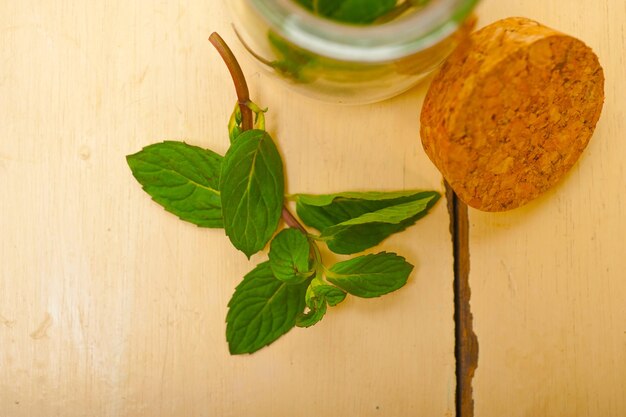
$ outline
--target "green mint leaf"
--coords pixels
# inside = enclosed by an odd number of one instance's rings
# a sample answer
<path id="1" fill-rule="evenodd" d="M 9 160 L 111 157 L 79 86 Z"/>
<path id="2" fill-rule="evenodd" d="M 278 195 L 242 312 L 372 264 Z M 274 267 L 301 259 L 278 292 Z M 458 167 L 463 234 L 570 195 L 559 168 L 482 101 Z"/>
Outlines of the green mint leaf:
<path id="1" fill-rule="evenodd" d="M 261 130 L 265 130 L 265 114 L 268 110 L 268 108 L 261 108 L 255 103 L 249 100 L 246 105 L 254 114 L 255 116 L 254 122 L 255 128 Z"/>
<path id="2" fill-rule="evenodd" d="M 340 6 L 328 16 L 331 18 L 338 21 L 360 24 L 364 24 L 371 23 L 393 10 L 396 4 L 396 0 L 346 0 L 339 2 Z M 335 1 L 337 0 L 320 0 L 320 2 L 328 2 Z"/>
<path id="3" fill-rule="evenodd" d="M 316 71 L 307 71 L 311 68 L 315 67 L 317 60 L 316 56 L 304 49 L 288 41 L 271 30 L 268 34 L 269 43 L 273 51 L 278 58 L 270 64 L 277 72 L 297 82 L 302 83 L 312 82 L 316 77 Z"/>
<path id="4" fill-rule="evenodd" d="M 350 219 L 324 230 L 324 232 L 330 229 L 368 223 L 378 223 L 376 222 L 396 224 L 401 222 L 423 211 L 428 207 L 428 203 L 435 197 L 430 195 L 429 197 L 392 206 L 387 207 L 373 212 L 365 213 L 358 217 Z"/>
<path id="5" fill-rule="evenodd" d="M 278 225 L 282 210 L 284 189 L 283 166 L 280 156 L 272 139 L 267 132 L 260 130 L 250 130 L 240 134 L 234 141 L 224 157 L 220 181 L 222 212 L 225 230 L 233 245 L 249 257 L 263 248 L 271 238 Z"/>
<path id="6" fill-rule="evenodd" d="M 348 255 L 358 253 L 378 245 L 392 234 L 400 232 L 413 224 L 413 221 L 407 220 L 399 224 L 377 223 L 369 223 L 332 230 L 332 235 L 322 237 L 327 240 L 325 242 L 330 250 L 335 253 Z"/>
<path id="7" fill-rule="evenodd" d="M 420 197 L 437 193 L 432 191 L 407 190 L 389 192 L 381 191 L 369 191 L 365 192 L 357 191 L 349 191 L 331 194 L 296 194 L 297 201 L 305 205 L 319 207 L 328 206 L 332 204 L 340 204 L 348 202 L 375 201 L 381 201 L 383 205 L 377 208 L 383 208 L 395 203 L 398 199 L 407 198 L 407 200 L 402 200 L 402 202 L 410 201 L 414 200 L 416 195 Z"/>
<path id="8" fill-rule="evenodd" d="M 223 226 L 219 187 L 220 172 L 223 158 L 214 152 L 181 142 L 166 141 L 147 146 L 137 153 L 126 157 L 129 166 L 134 176 L 153 200 L 161 205 L 168 211 L 187 221 L 202 227 L 218 228 Z"/>
<path id="9" fill-rule="evenodd" d="M 297 317 L 302 313 L 305 307 L 305 302 L 304 298 L 308 282 L 295 285 L 290 285 L 275 278 L 268 262 L 263 262 L 245 276 L 243 280 L 236 288 L 233 296 L 228 305 L 229 309 L 226 319 L 227 324 L 226 335 L 231 354 L 252 353 L 273 342 L 295 326 Z"/>
<path id="10" fill-rule="evenodd" d="M 270 245 L 269 258 L 270 266 L 276 278 L 287 283 L 298 283 L 303 281 L 312 275 L 309 259 L 310 259 L 310 245 L 306 236 L 299 229 L 289 228 L 283 230 L 275 236 Z"/>
<path id="11" fill-rule="evenodd" d="M 317 277 L 310 282 L 305 295 L 306 305 L 313 310 L 317 305 L 318 299 L 325 299 L 330 306 L 335 306 L 344 300 L 347 294 L 342 290 L 334 286 L 326 284 L 321 278 Z"/>
<path id="12" fill-rule="evenodd" d="M 313 0 L 294 0 L 303 7 L 307 9 L 312 11 L 314 6 L 313 5 Z"/>
<path id="13" fill-rule="evenodd" d="M 395 8 L 397 0 L 319 0 L 315 1 L 303 0 L 296 0 L 299 4 L 318 15 L 334 20 L 343 22 L 361 24 L 371 23 L 383 16 Z"/>
<path id="14" fill-rule="evenodd" d="M 381 253 L 362 256 L 334 264 L 327 273 L 327 280 L 351 294 L 360 297 L 368 298 L 380 296 L 396 290 L 405 285 L 413 266 L 402 257 L 393 253 L 381 252 Z"/>
<path id="15" fill-rule="evenodd" d="M 327 310 L 327 302 L 323 297 L 319 297 L 314 300 L 314 305 L 309 307 L 309 311 L 305 313 L 298 316 L 296 320 L 296 326 L 301 327 L 307 328 L 312 326 L 319 322 L 324 316 Z"/>
<path id="16" fill-rule="evenodd" d="M 242 116 L 240 107 L 237 102 L 229 120 L 228 127 L 229 135 L 229 139 L 231 143 L 242 133 Z"/>
<path id="17" fill-rule="evenodd" d="M 334 13 L 338 11 L 347 0 L 317 0 L 313 2 L 313 8 L 312 10 L 314 13 L 324 17 L 333 18 Z"/>
<path id="18" fill-rule="evenodd" d="M 229 120 L 228 126 L 229 138 L 231 143 L 243 132 L 242 123 L 243 120 L 241 110 L 240 104 L 237 102 Z M 265 118 L 264 114 L 268 109 L 262 109 L 257 105 L 250 101 L 245 105 L 255 114 L 254 125 L 254 129 L 265 130 Z"/>
<path id="19" fill-rule="evenodd" d="M 316 278 L 312 280 L 307 289 L 305 297 L 306 305 L 310 308 L 308 312 L 298 316 L 296 323 L 297 327 L 310 327 L 319 322 L 324 316 L 327 310 L 327 305 L 335 306 L 345 299 L 346 293 L 339 288 L 326 284 L 320 278 Z"/>
<path id="20" fill-rule="evenodd" d="M 327 195 L 296 195 L 296 208 L 299 216 L 304 223 L 321 231 L 322 238 L 333 252 L 343 254 L 350 254 L 359 252 L 377 245 L 390 235 L 402 231 L 427 214 L 428 210 L 439 200 L 439 193 L 432 191 L 403 191 L 386 193 L 380 192 L 363 193 L 359 192 L 349 192 Z"/>
<path id="21" fill-rule="evenodd" d="M 316 308 L 318 299 L 317 295 L 314 290 L 316 286 L 324 285 L 323 281 L 320 277 L 316 276 L 311 281 L 306 291 L 305 296 L 305 300 L 306 306 L 312 309 Z"/>
<path id="22" fill-rule="evenodd" d="M 307 225 L 321 231 L 342 222 L 388 207 L 434 196 L 438 199 L 438 193 L 433 191 L 425 191 L 409 190 L 411 191 L 387 192 L 347 192 L 325 195 L 298 194 L 295 196 L 297 213 L 301 220 Z"/>
<path id="23" fill-rule="evenodd" d="M 315 294 L 318 296 L 324 297 L 330 306 L 335 306 L 344 300 L 347 293 L 338 288 L 330 285 L 323 284 L 315 287 L 314 290 Z"/>

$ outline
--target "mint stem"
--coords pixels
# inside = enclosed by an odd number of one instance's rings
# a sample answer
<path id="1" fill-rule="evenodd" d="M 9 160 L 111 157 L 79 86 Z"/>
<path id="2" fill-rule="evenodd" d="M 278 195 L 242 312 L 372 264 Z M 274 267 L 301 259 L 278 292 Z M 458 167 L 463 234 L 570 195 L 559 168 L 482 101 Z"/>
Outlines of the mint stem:
<path id="1" fill-rule="evenodd" d="M 248 86 L 242 70 L 237 60 L 231 50 L 218 33 L 214 32 L 210 35 L 209 40 L 221 56 L 229 71 L 234 83 L 242 116 L 242 130 L 245 131 L 253 128 L 253 118 L 252 111 L 248 106 L 250 99 Z"/>
<path id="2" fill-rule="evenodd" d="M 287 207 L 288 206 L 283 206 L 282 213 L 282 217 L 286 224 L 291 227 L 300 230 L 303 234 L 307 235 L 308 233 L 306 229 L 303 226 L 294 216 Z"/>
<path id="3" fill-rule="evenodd" d="M 250 102 L 248 86 L 244 75 L 242 69 L 232 51 L 218 33 L 214 32 L 210 35 L 209 40 L 221 56 L 229 71 L 234 83 L 242 116 L 242 132 L 253 128 L 253 116 L 252 111 L 248 105 Z M 282 217 L 286 224 L 291 227 L 296 228 L 306 235 L 307 232 L 303 225 L 297 220 L 287 207 L 283 205 L 282 213 Z"/>

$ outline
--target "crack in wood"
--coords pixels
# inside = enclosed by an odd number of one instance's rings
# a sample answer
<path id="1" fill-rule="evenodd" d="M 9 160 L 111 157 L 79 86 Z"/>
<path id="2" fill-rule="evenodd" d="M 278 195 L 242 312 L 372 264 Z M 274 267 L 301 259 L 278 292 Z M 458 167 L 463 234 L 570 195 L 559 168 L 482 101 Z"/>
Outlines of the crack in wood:
<path id="1" fill-rule="evenodd" d="M 456 395 L 456 417 L 474 417 L 474 407 L 472 383 L 473 376 L 478 364 L 478 341 L 473 329 L 473 321 L 470 304 L 471 292 L 469 281 L 470 256 L 469 251 L 469 223 L 467 206 L 459 199 L 446 182 L 446 194 L 450 219 L 450 231 L 452 236 L 454 260 L 454 305 L 455 339 L 456 377 L 457 382 Z"/>

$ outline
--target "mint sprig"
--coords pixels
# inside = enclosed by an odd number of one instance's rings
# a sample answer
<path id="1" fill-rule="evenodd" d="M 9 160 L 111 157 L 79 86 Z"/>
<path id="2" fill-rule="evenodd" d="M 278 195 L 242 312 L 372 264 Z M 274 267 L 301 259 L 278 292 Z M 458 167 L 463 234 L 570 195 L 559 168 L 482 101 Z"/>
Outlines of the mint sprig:
<path id="1" fill-rule="evenodd" d="M 228 305 L 226 336 L 231 354 L 252 353 L 272 343 L 294 327 L 309 327 L 322 320 L 329 308 L 340 304 L 348 294 L 363 298 L 377 297 L 396 290 L 407 282 L 413 266 L 402 257 L 394 253 L 384 252 L 359 256 L 336 263 L 329 267 L 324 264 L 319 245 L 325 243 L 331 251 L 341 254 L 352 254 L 374 247 L 391 235 L 404 230 L 426 214 L 440 197 L 436 191 L 348 192 L 325 195 L 298 194 L 294 196 L 298 215 L 307 226 L 319 230 L 317 234 L 306 229 L 284 204 L 283 163 L 274 141 L 265 130 L 265 111 L 250 101 L 247 84 L 236 59 L 221 38 L 215 32 L 210 39 L 223 58 L 235 83 L 238 101 L 228 124 L 228 136 L 231 144 L 224 158 L 211 151 L 181 142 L 165 142 L 149 145 L 139 152 L 126 158 L 133 174 L 153 200 L 182 219 L 204 227 L 223 227 L 232 244 L 248 257 L 269 245 L 269 260 L 262 262 L 246 275 L 237 287 Z"/>

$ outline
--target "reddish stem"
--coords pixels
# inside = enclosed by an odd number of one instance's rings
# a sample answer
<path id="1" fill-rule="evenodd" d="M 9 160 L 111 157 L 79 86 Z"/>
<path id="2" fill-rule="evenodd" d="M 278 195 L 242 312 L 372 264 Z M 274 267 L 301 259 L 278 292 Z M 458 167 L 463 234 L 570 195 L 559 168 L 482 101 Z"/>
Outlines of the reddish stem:
<path id="1" fill-rule="evenodd" d="M 282 217 L 286 224 L 291 227 L 300 230 L 303 234 L 307 235 L 307 231 L 303 226 L 293 215 L 288 208 L 284 204 L 282 211 Z"/>
<path id="2" fill-rule="evenodd" d="M 233 80 L 235 87 L 239 105 L 242 116 L 242 130 L 245 131 L 253 128 L 253 117 L 251 109 L 247 106 L 250 99 L 248 86 L 242 70 L 239 64 L 231 50 L 218 33 L 214 32 L 210 35 L 209 40 L 221 56 L 229 71 Z"/>

